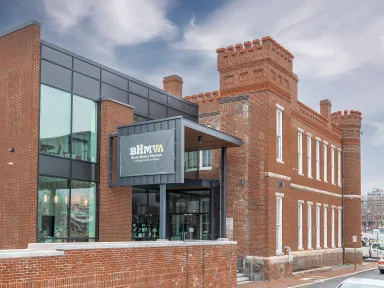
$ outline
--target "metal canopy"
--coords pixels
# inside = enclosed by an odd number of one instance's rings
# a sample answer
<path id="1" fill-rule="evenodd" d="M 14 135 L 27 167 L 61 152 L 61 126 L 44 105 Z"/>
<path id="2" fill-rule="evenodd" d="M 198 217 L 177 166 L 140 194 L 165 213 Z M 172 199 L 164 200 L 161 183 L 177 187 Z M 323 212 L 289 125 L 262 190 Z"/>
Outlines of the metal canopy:
<path id="1" fill-rule="evenodd" d="M 183 118 L 182 122 L 184 127 L 184 141 L 185 145 L 184 148 L 185 152 L 197 151 L 202 150 L 207 150 L 234 147 L 238 147 L 242 145 L 242 140 L 222 132 L 214 129 L 188 120 Z M 201 143 L 198 143 L 200 139 Z"/>

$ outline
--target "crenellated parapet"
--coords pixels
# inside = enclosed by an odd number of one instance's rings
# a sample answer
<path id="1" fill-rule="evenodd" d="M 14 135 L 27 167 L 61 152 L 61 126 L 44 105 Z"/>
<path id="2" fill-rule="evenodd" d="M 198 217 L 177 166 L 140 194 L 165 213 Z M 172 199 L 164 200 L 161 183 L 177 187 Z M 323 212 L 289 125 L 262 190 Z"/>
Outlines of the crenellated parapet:
<path id="1" fill-rule="evenodd" d="M 237 44 L 233 46 L 229 46 L 226 48 L 221 48 L 217 49 L 218 59 L 218 70 L 221 72 L 239 65 L 248 65 L 254 62 L 266 59 L 270 59 L 278 64 L 288 71 L 292 72 L 292 61 L 294 57 L 291 52 L 290 52 L 274 40 L 268 35 L 260 40 L 258 39 Z"/>
<path id="2" fill-rule="evenodd" d="M 303 103 L 299 101 L 298 102 L 299 113 L 306 118 L 315 123 L 325 128 L 328 126 L 328 120 L 319 113 L 309 107 Z"/>
<path id="3" fill-rule="evenodd" d="M 360 144 L 360 134 L 362 117 L 362 113 L 359 111 L 351 110 L 349 111 L 347 110 L 342 111 L 338 111 L 331 114 L 331 120 L 333 124 L 337 126 L 342 130 L 343 136 L 345 143 L 351 143 Z"/>
<path id="4" fill-rule="evenodd" d="M 215 91 L 189 95 L 191 96 L 185 96 L 184 99 L 195 103 L 199 103 L 208 101 L 212 101 L 218 99 L 220 96 L 220 92 L 216 90 L 213 90 Z"/>

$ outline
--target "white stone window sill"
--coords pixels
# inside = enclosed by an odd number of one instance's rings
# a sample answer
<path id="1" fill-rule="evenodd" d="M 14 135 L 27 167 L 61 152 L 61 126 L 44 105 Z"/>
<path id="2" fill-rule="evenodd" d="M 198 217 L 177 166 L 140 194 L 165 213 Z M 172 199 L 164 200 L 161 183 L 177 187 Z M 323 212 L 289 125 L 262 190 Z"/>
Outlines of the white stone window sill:
<path id="1" fill-rule="evenodd" d="M 200 167 L 199 171 L 200 170 L 212 170 L 212 167 Z"/>
<path id="2" fill-rule="evenodd" d="M 276 251 L 276 256 L 284 256 L 284 253 L 280 251 Z"/>
<path id="3" fill-rule="evenodd" d="M 304 177 L 304 174 L 302 173 L 298 173 L 298 175 Z"/>
<path id="4" fill-rule="evenodd" d="M 309 180 L 310 179 L 312 179 L 314 178 L 310 175 L 308 175 Z"/>
<path id="5" fill-rule="evenodd" d="M 298 250 L 299 252 L 304 251 L 304 248 L 298 248 Z"/>
<path id="6" fill-rule="evenodd" d="M 199 170 L 196 168 L 190 168 L 192 169 L 187 169 L 186 172 L 191 172 Z"/>
<path id="7" fill-rule="evenodd" d="M 334 183 L 332 183 L 332 185 L 337 185 Z"/>
<path id="8" fill-rule="evenodd" d="M 328 247 L 326 246 L 324 246 L 324 249 L 328 249 Z"/>
<path id="9" fill-rule="evenodd" d="M 310 251 L 313 251 L 313 248 L 312 247 L 308 247 L 309 252 Z"/>
<path id="10" fill-rule="evenodd" d="M 276 159 L 276 161 L 277 163 L 284 164 L 284 161 L 282 160 Z"/>
<path id="11" fill-rule="evenodd" d="M 340 245 L 338 245 L 338 248 L 342 248 L 342 246 Z"/>
<path id="12" fill-rule="evenodd" d="M 321 179 L 317 178 L 316 180 L 321 182 Z"/>
<path id="13" fill-rule="evenodd" d="M 319 247 L 316 247 L 317 250 L 321 250 L 323 248 Z"/>
<path id="14" fill-rule="evenodd" d="M 335 249 L 336 247 L 337 246 L 332 246 L 332 249 Z"/>

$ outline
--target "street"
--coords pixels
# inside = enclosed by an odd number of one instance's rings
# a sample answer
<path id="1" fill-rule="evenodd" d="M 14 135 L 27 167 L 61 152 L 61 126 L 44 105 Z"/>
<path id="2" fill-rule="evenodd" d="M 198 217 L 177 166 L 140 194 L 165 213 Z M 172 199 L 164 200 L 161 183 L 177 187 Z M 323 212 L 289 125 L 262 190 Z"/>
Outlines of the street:
<path id="1" fill-rule="evenodd" d="M 327 281 L 323 283 L 320 283 L 309 286 L 309 287 L 314 288 L 335 288 L 339 284 L 346 279 L 353 277 L 360 278 L 380 279 L 384 280 L 384 275 L 381 275 L 378 269 L 375 269 L 375 270 L 364 272 L 354 275 L 349 276 Z"/>

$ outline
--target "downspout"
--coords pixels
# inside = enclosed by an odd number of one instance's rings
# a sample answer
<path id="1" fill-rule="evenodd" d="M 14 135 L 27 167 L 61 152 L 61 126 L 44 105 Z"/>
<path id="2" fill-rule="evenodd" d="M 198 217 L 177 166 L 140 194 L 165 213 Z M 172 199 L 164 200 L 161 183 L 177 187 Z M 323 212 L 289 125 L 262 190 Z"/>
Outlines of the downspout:
<path id="1" fill-rule="evenodd" d="M 344 235 L 344 197 L 344 142 L 343 135 L 341 140 L 342 148 L 342 166 L 341 164 L 342 172 L 342 239 L 343 257 L 343 264 L 345 264 L 345 254 Z"/>

